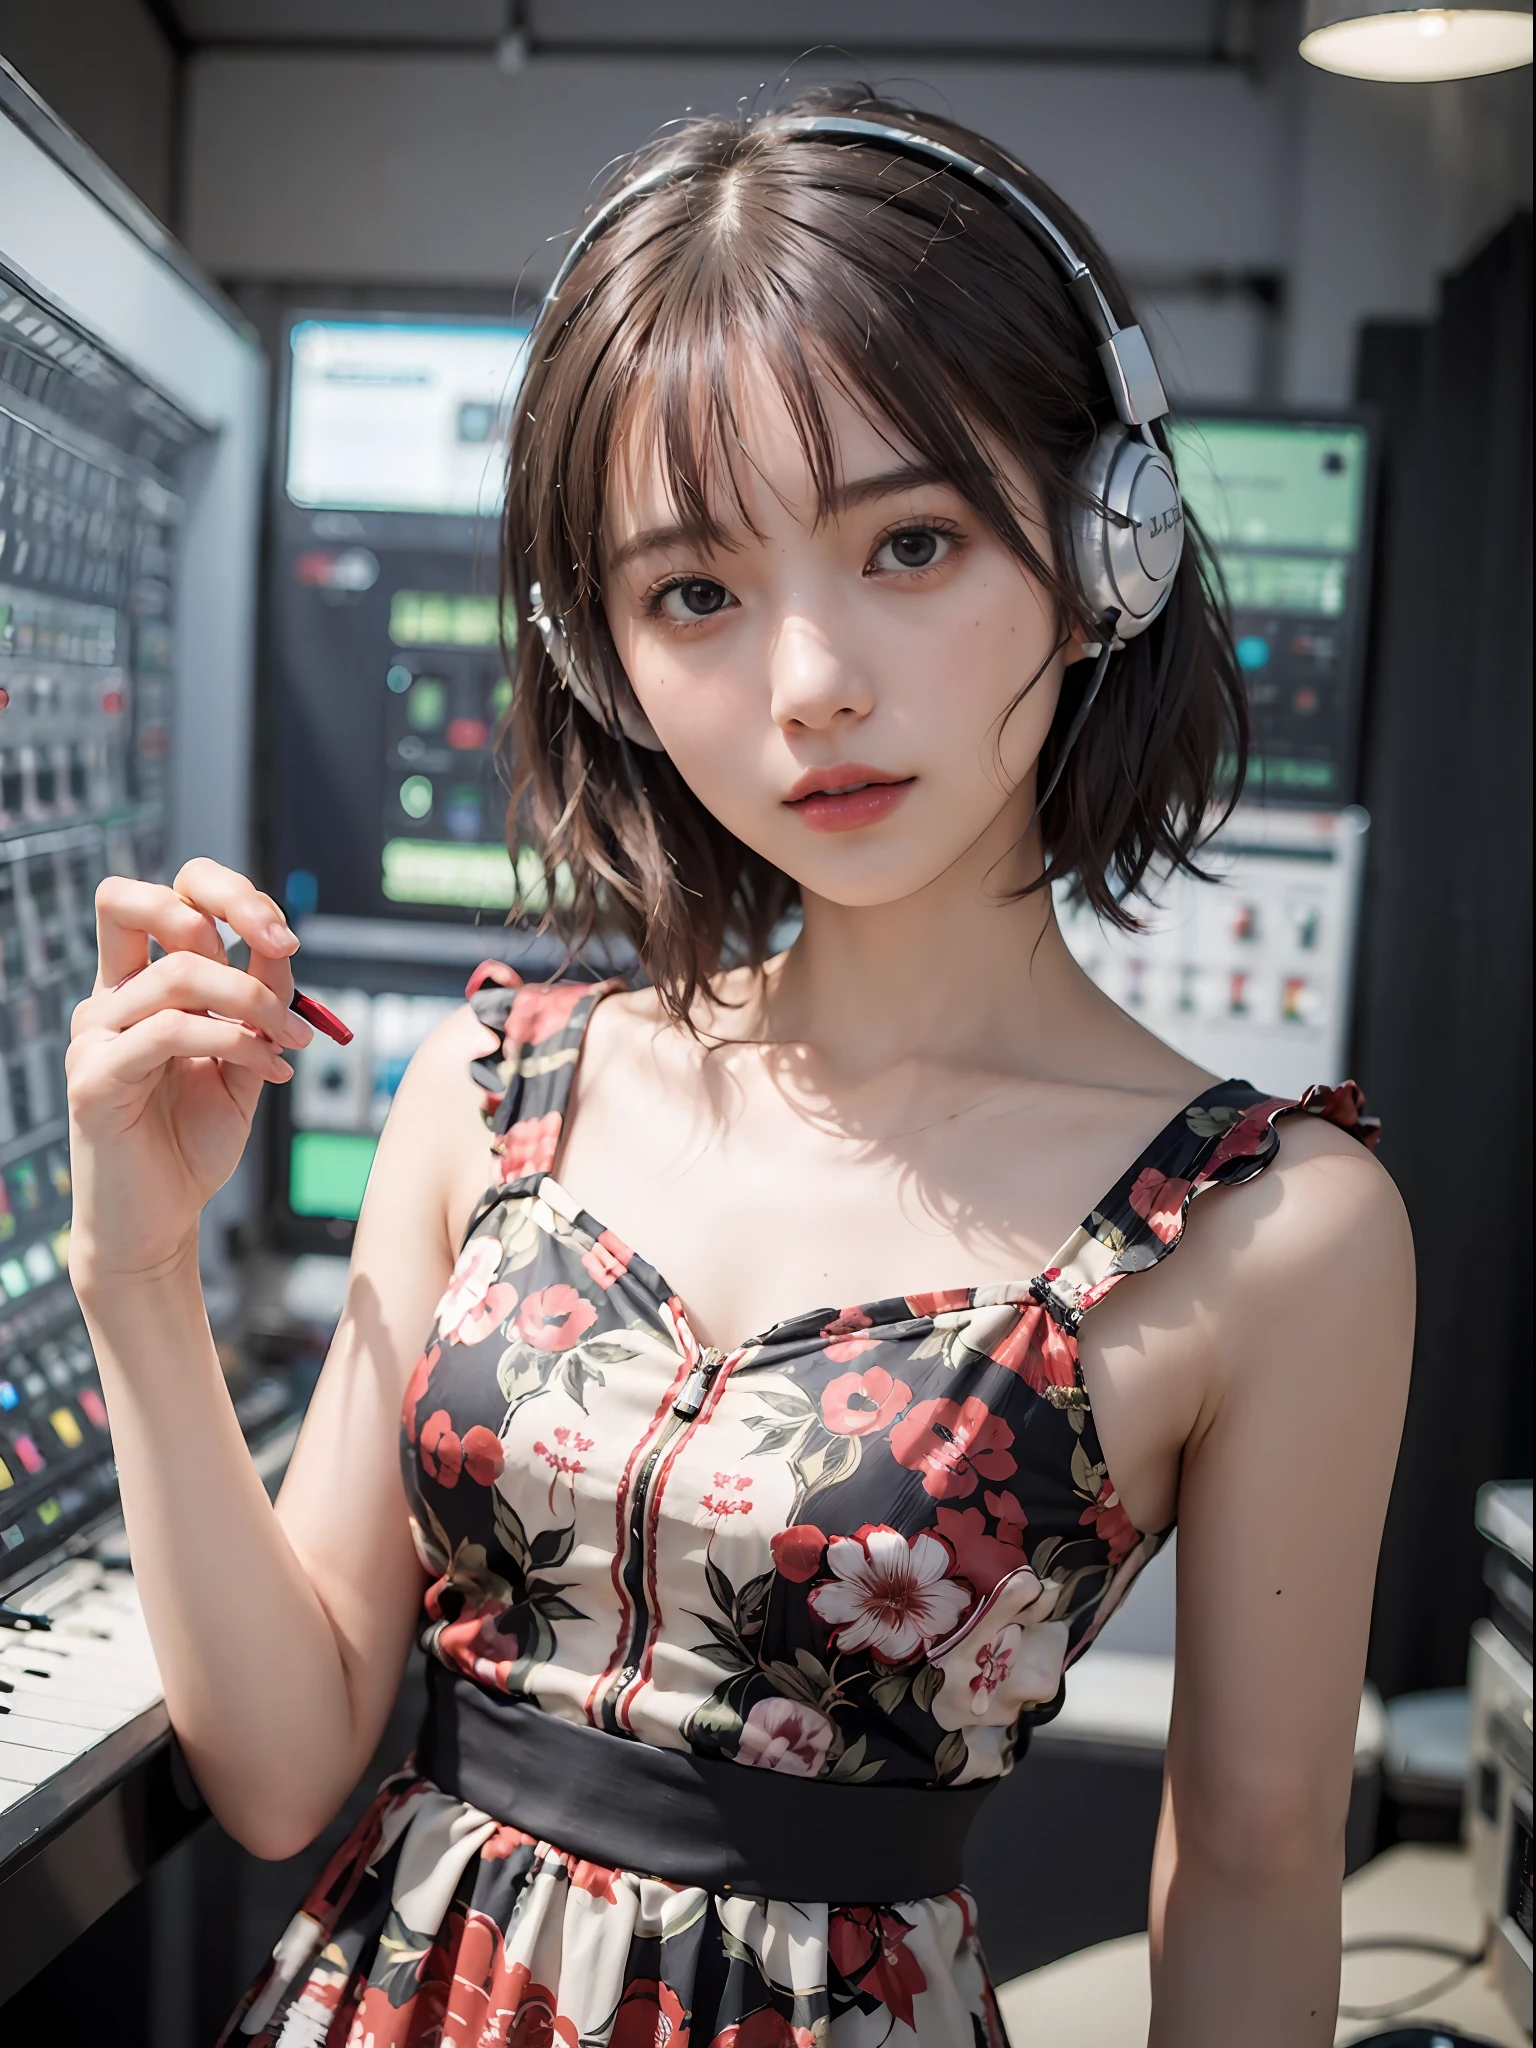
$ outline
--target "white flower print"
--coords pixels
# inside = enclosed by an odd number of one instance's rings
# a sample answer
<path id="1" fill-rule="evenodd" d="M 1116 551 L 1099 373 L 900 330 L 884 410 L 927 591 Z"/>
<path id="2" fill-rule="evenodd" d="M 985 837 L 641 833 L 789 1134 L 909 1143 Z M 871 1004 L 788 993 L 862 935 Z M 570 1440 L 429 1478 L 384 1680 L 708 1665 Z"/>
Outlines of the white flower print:
<path id="1" fill-rule="evenodd" d="M 1029 1566 L 1022 1566 L 1002 1580 L 965 1630 L 948 1644 L 941 1644 L 930 1660 L 943 1675 L 943 1684 L 932 1705 L 934 1720 L 947 1729 L 965 1729 L 981 1724 L 1010 1724 L 1026 1706 L 1053 1699 L 1060 1683 L 1069 1636 L 1068 1623 L 1049 1619 L 1061 1590 L 1054 1581 L 1043 1582 Z"/>
<path id="2" fill-rule="evenodd" d="M 756 1702 L 746 1717 L 736 1755 L 737 1762 L 810 1777 L 819 1775 L 835 1733 L 832 1723 L 814 1707 L 777 1697 Z"/>
<path id="3" fill-rule="evenodd" d="M 836 1537 L 828 1545 L 826 1561 L 836 1578 L 811 1589 L 810 1607 L 833 1632 L 839 1651 L 869 1650 L 881 1663 L 903 1664 L 954 1628 L 972 1599 L 969 1588 L 949 1576 L 952 1555 L 942 1540 L 924 1531 L 909 1540 L 889 1526 L 875 1524 L 853 1537 Z"/>
<path id="4" fill-rule="evenodd" d="M 434 1321 L 442 1338 L 450 1342 L 456 1338 L 460 1325 L 468 1321 L 483 1304 L 497 1278 L 503 1257 L 500 1239 L 491 1235 L 481 1235 L 471 1239 L 462 1252 L 434 1313 Z"/>

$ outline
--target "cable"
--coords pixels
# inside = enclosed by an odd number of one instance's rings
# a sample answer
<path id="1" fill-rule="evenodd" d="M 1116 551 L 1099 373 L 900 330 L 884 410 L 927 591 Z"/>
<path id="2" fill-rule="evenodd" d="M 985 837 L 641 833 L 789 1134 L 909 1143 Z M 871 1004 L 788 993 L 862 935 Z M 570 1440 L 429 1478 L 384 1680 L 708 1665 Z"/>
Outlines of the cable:
<path id="1" fill-rule="evenodd" d="M 1462 1978 L 1485 1961 L 1490 1950 L 1487 1942 L 1474 1952 L 1431 1937 L 1408 1935 L 1383 1935 L 1356 1938 L 1343 1944 L 1342 1955 L 1387 1951 L 1431 1956 L 1451 1961 L 1455 1966 L 1448 1974 L 1408 1996 L 1379 2005 L 1357 2006 L 1339 2005 L 1339 2018 L 1354 2020 L 1388 2019 L 1411 2016 L 1459 1983 Z"/>
<path id="2" fill-rule="evenodd" d="M 1102 685 L 1111 655 L 1116 651 L 1115 628 L 1121 615 L 1117 608 L 1110 607 L 1098 622 L 1101 639 L 1099 652 L 1092 676 L 1066 733 L 1053 770 L 1044 792 L 1038 799 L 1026 829 L 1026 833 L 1039 817 L 1061 778 L 1075 743 L 1082 730 Z"/>

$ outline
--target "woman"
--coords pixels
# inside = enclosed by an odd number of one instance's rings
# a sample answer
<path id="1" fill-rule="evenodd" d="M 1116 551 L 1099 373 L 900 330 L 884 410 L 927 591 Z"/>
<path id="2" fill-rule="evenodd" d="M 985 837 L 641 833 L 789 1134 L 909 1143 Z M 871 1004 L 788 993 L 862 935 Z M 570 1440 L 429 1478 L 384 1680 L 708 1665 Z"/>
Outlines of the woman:
<path id="1" fill-rule="evenodd" d="M 649 985 L 526 987 L 491 965 L 412 1061 L 382 1139 L 357 1234 L 346 1309 L 275 1511 L 250 1471 L 197 1290 L 196 1218 L 239 1157 L 262 1084 L 290 1078 L 292 933 L 242 876 L 193 860 L 170 889 L 116 879 L 101 889 L 99 988 L 77 1014 L 70 1066 L 77 1195 L 71 1262 L 107 1387 L 135 1565 L 177 1735 L 216 1815 L 256 1854 L 290 1855 L 326 1824 L 372 1753 L 419 1631 L 433 1700 L 415 1762 L 386 1785 L 283 1939 L 228 2036 L 270 2042 L 966 2043 L 1002 2039 L 958 1862 L 966 1824 L 1138 1570 L 1180 1523 L 1178 1685 L 1151 1907 L 1157 2044 L 1332 2040 L 1343 1829 L 1374 1566 L 1403 1403 L 1411 1317 L 1410 1242 L 1351 1085 L 1286 1104 L 1198 1071 L 1098 994 L 1062 945 L 1045 876 L 1068 877 L 1112 920 L 1153 865 L 1187 865 L 1243 730 L 1240 694 L 1153 427 L 1161 395 L 1108 264 L 1060 201 L 976 135 L 851 94 L 820 95 L 758 122 L 688 122 L 630 166 L 564 266 L 533 343 L 511 451 L 504 568 L 518 612 L 515 815 L 536 832 L 572 930 L 606 919 L 633 939 Z M 250 945 L 247 971 L 224 961 L 216 917 Z M 797 905 L 804 928 L 782 952 L 770 936 Z"/>

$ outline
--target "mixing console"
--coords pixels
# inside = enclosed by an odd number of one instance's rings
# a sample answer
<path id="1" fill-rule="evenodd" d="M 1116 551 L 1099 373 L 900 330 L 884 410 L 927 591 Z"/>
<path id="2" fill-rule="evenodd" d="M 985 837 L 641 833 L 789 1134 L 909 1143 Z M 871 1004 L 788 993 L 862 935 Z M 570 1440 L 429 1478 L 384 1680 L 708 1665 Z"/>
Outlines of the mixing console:
<path id="1" fill-rule="evenodd" d="M 192 423 L 0 273 L 0 1593 L 34 1576 L 42 1565 L 79 1545 L 117 1503 L 107 1419 L 85 1329 L 66 1276 L 71 1200 L 62 1068 L 71 1012 L 95 979 L 94 889 L 105 872 L 163 875 L 172 706 L 171 626 L 176 532 L 184 507 L 176 482 L 184 455 L 200 436 Z M 16 1707 L 0 1702 L 9 1717 L 0 1748 L 15 1751 Z"/>

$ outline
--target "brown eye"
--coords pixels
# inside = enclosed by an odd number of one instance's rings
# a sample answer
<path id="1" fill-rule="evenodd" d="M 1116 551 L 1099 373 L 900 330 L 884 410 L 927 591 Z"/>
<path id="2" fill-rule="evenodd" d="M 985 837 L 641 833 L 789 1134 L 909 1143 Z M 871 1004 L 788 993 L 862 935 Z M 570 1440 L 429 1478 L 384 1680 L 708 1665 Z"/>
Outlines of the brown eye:
<path id="1" fill-rule="evenodd" d="M 872 567 L 886 573 L 920 570 L 932 566 L 944 556 L 951 544 L 948 536 L 934 527 L 917 526 L 892 533 L 882 542 L 873 559 Z"/>
<path id="2" fill-rule="evenodd" d="M 669 618 L 682 622 L 710 617 L 726 608 L 733 600 L 724 586 L 710 578 L 694 577 L 683 579 L 669 586 L 661 595 L 661 608 Z"/>

